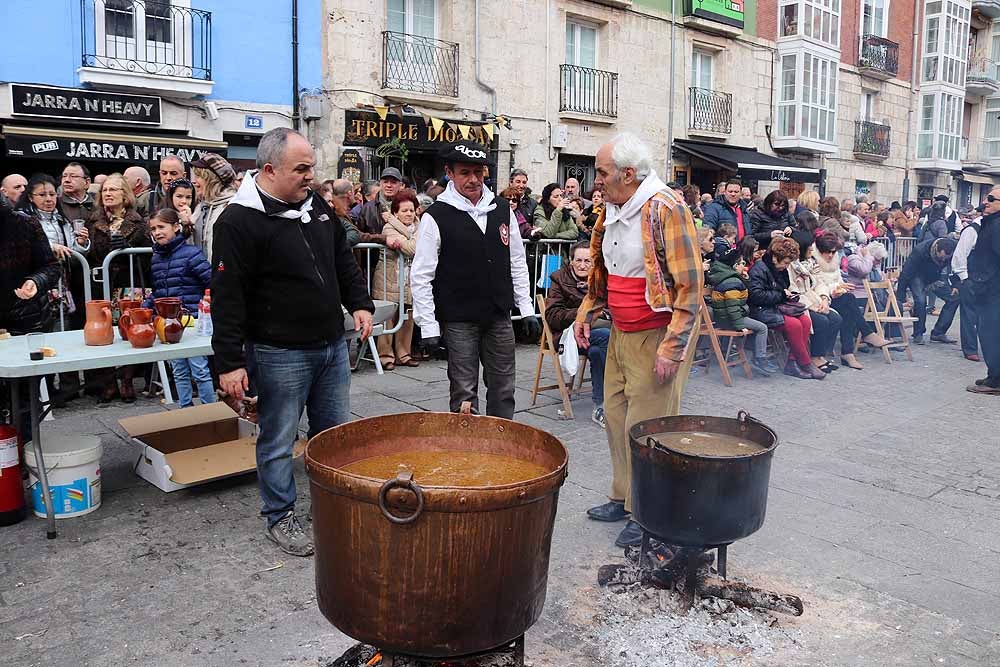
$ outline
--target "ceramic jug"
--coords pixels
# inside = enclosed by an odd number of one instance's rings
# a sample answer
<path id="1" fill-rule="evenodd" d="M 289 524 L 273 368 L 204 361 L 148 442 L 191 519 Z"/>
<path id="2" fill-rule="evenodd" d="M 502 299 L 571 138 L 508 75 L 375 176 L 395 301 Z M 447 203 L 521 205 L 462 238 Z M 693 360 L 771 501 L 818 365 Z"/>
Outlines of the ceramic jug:
<path id="1" fill-rule="evenodd" d="M 94 346 L 111 345 L 114 341 L 111 307 L 111 302 L 107 300 L 92 300 L 86 302 L 86 323 L 84 329 L 84 336 L 85 344 Z"/>
<path id="2" fill-rule="evenodd" d="M 156 337 L 156 333 L 153 326 L 153 310 L 144 308 L 133 308 L 129 311 L 130 325 L 128 331 L 128 340 L 134 348 L 148 348 L 153 345 Z"/>
<path id="3" fill-rule="evenodd" d="M 133 308 L 137 308 L 141 306 L 142 301 L 137 299 L 118 299 L 119 312 L 118 329 L 122 340 L 128 340 L 127 332 L 131 323 L 127 312 Z"/>
<path id="4" fill-rule="evenodd" d="M 180 342 L 184 329 L 181 318 L 185 311 L 179 298 L 168 297 L 154 300 L 156 313 L 155 324 L 156 333 L 161 343 L 176 343 Z"/>

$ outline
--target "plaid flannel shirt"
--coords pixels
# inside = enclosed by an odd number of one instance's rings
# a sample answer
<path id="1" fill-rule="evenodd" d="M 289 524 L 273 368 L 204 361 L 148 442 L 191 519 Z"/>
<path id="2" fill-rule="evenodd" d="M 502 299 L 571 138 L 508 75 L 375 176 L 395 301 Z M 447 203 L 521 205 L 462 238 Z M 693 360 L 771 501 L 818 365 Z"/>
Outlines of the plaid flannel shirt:
<path id="1" fill-rule="evenodd" d="M 680 362 L 684 359 L 689 341 L 697 320 L 704 282 L 702 260 L 692 216 L 688 208 L 670 190 L 657 193 L 643 205 L 641 217 L 647 290 L 647 302 L 654 311 L 672 310 L 672 317 L 666 333 L 657 350 L 658 356 Z M 594 228 L 591 241 L 593 267 L 588 280 L 588 293 L 578 311 L 577 322 L 589 323 L 607 307 L 608 270 L 603 258 L 604 216 L 603 211 Z"/>

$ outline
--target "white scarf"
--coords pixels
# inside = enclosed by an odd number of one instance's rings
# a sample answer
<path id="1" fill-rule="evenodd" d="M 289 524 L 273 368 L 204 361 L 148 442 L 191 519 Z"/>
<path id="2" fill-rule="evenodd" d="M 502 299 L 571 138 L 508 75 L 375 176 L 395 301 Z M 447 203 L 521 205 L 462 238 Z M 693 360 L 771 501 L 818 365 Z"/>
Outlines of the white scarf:
<path id="1" fill-rule="evenodd" d="M 666 184 L 661 181 L 655 171 L 651 171 L 640 184 L 637 190 L 628 201 L 621 205 L 605 203 L 605 225 L 621 220 L 627 223 L 635 216 L 639 214 L 646 202 L 658 192 L 667 191 Z"/>
<path id="2" fill-rule="evenodd" d="M 265 207 L 255 180 L 260 170 L 248 172 L 235 196 L 229 204 L 237 204 L 266 213 Z M 298 208 L 290 208 L 279 213 L 270 214 L 274 217 L 279 217 L 292 220 L 298 220 L 305 224 L 311 222 L 312 198 L 312 192 Z M 288 204 L 272 196 L 277 201 L 287 206 Z"/>
<path id="3" fill-rule="evenodd" d="M 449 181 L 445 191 L 438 196 L 437 201 L 448 204 L 461 211 L 468 213 L 477 223 L 481 228 L 485 228 L 487 214 L 496 208 L 495 196 L 488 188 L 483 187 L 482 194 L 478 202 L 474 204 L 456 189 L 453 182 Z"/>

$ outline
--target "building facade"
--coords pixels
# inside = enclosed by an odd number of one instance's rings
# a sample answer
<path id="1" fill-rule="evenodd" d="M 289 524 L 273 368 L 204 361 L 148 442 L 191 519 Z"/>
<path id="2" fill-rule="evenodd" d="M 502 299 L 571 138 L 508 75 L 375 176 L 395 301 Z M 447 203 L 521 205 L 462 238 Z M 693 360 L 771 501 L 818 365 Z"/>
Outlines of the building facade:
<path id="1" fill-rule="evenodd" d="M 778 187 L 793 195 L 808 187 L 839 196 L 864 194 L 884 202 L 949 194 L 956 203 L 978 203 L 1000 173 L 1000 25 L 1000 1 L 942 0 L 623 0 L 521 0 L 500 6 L 474 0 L 325 0 L 323 118 L 311 125 L 322 165 L 335 172 L 342 152 L 349 147 L 361 157 L 364 176 L 373 177 L 389 162 L 403 167 L 416 184 L 443 171 L 433 156 L 443 140 L 469 135 L 491 144 L 498 162 L 497 184 L 502 187 L 512 166 L 527 170 L 532 189 L 573 176 L 587 186 L 593 181 L 593 153 L 616 132 L 632 131 L 652 143 L 663 179 L 694 183 L 712 193 L 719 182 L 736 175 L 762 193 Z"/>
<path id="2" fill-rule="evenodd" d="M 164 154 L 176 154 L 189 161 L 205 150 L 225 154 L 239 167 L 250 167 L 260 135 L 277 126 L 291 126 L 294 122 L 293 51 L 298 50 L 298 89 L 318 88 L 321 84 L 320 0 L 298 0 L 298 45 L 293 45 L 290 3 L 255 3 L 251 21 L 243 1 L 225 0 L 5 0 L 4 14 L 12 19 L 0 23 L 0 107 L 3 141 L 0 145 L 0 174 L 45 172 L 58 175 L 66 161 L 77 160 L 96 172 L 110 173 L 138 163 L 155 174 L 155 164 Z"/>

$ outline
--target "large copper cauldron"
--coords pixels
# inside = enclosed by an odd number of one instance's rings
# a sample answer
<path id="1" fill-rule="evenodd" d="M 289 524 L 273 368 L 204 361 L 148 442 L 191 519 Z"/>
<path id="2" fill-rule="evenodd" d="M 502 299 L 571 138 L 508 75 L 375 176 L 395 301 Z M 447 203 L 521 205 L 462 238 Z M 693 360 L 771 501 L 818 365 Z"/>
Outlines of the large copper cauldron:
<path id="1" fill-rule="evenodd" d="M 555 437 L 529 426 L 497 418 L 445 413 L 394 414 L 356 421 L 322 432 L 308 443 L 305 459 L 311 485 L 318 602 L 324 616 L 344 634 L 387 651 L 432 658 L 455 657 L 493 649 L 522 635 L 539 618 L 545 600 L 550 547 L 559 489 L 567 474 L 567 451 Z M 478 451 L 510 456 L 540 464 L 549 471 L 541 477 L 503 486 L 483 487 L 420 486 L 419 480 L 403 476 L 384 482 L 337 469 L 361 459 L 407 450 Z"/>

